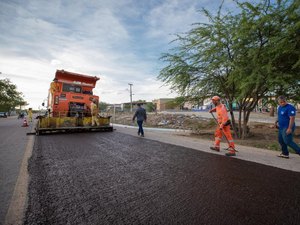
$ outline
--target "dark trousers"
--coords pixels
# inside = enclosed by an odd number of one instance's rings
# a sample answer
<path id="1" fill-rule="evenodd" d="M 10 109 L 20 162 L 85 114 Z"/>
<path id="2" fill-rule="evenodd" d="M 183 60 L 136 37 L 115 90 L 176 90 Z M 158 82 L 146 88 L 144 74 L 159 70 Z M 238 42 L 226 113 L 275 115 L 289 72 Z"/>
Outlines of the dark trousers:
<path id="1" fill-rule="evenodd" d="M 137 121 L 138 127 L 139 127 L 138 132 L 139 134 L 144 135 L 144 131 L 142 126 L 143 122 L 144 121 Z"/>
<path id="2" fill-rule="evenodd" d="M 292 133 L 288 135 L 286 134 L 286 130 L 288 129 L 284 128 L 286 129 L 279 129 L 278 138 L 278 140 L 281 146 L 282 153 L 285 155 L 289 155 L 288 146 L 294 150 L 295 150 L 296 153 L 300 154 L 300 148 L 293 140 L 293 135 L 294 129 L 292 129 Z"/>

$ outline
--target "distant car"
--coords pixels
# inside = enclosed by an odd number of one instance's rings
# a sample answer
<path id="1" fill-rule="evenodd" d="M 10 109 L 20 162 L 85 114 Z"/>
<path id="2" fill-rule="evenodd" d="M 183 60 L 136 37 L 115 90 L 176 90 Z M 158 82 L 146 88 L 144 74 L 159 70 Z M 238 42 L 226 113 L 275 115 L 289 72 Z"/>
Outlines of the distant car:
<path id="1" fill-rule="evenodd" d="M 0 112 L 0 117 L 5 118 L 7 118 L 7 116 L 6 112 Z"/>

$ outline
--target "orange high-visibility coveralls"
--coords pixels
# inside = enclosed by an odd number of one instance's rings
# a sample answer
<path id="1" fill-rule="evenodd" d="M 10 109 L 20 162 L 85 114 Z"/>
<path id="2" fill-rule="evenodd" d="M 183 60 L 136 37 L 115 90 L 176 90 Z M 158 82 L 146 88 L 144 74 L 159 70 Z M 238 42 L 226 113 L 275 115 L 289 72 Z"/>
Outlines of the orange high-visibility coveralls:
<path id="1" fill-rule="evenodd" d="M 215 146 L 216 148 L 220 148 L 220 144 L 222 137 L 222 130 L 228 141 L 229 148 L 231 148 L 235 149 L 235 147 L 233 139 L 230 131 L 230 127 L 229 125 L 225 126 L 226 122 L 229 120 L 227 112 L 227 110 L 224 104 L 219 104 L 219 105 L 215 107 L 212 111 L 216 111 L 217 116 L 217 120 L 219 125 L 216 129 L 215 132 Z"/>

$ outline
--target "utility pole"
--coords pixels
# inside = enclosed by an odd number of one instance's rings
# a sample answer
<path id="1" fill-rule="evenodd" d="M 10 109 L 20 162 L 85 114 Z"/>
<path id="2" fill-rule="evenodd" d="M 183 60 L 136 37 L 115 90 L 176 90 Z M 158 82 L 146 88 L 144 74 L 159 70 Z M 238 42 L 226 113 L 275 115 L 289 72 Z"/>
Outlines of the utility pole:
<path id="1" fill-rule="evenodd" d="M 132 102 L 132 88 L 133 84 L 132 83 L 128 83 L 128 84 L 130 87 L 130 102 L 131 106 L 130 111 L 132 112 L 133 107 Z"/>
<path id="2" fill-rule="evenodd" d="M 116 116 L 115 115 L 116 107 L 114 103 L 114 112 L 113 110 L 114 116 L 114 123 L 116 123 Z"/>

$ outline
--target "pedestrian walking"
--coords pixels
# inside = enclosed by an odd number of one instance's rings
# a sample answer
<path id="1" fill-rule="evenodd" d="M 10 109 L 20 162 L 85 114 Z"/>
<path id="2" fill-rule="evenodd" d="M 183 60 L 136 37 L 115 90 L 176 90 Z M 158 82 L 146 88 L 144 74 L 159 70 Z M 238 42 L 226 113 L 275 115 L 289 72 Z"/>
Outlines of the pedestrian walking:
<path id="1" fill-rule="evenodd" d="M 236 152 L 234 142 L 231 134 L 230 127 L 230 121 L 228 115 L 227 110 L 225 105 L 221 103 L 221 100 L 219 96 L 216 96 L 212 97 L 212 103 L 216 106 L 209 111 L 211 113 L 216 112 L 217 116 L 217 121 L 218 125 L 216 129 L 214 134 L 215 138 L 214 147 L 210 147 L 210 149 L 216 151 L 220 152 L 220 145 L 223 134 L 224 134 L 226 139 L 227 139 L 228 145 L 228 152 L 224 155 L 229 156 L 235 156 Z"/>
<path id="2" fill-rule="evenodd" d="M 97 125 L 95 126 L 99 126 L 98 115 L 99 111 L 98 106 L 96 103 L 97 103 L 97 100 L 96 99 L 92 99 L 91 106 L 92 123 L 92 126 Z"/>
<path id="3" fill-rule="evenodd" d="M 142 108 L 140 103 L 137 104 L 138 108 L 136 110 L 132 120 L 133 120 L 134 123 L 136 117 L 137 121 L 137 123 L 139 128 L 138 130 L 138 134 L 139 136 L 144 137 L 143 122 L 145 121 L 146 123 L 147 117 L 146 110 L 143 108 Z"/>
<path id="4" fill-rule="evenodd" d="M 288 103 L 285 97 L 286 96 L 279 96 L 277 100 L 279 105 L 278 110 L 278 118 L 276 122 L 275 121 L 275 126 L 279 129 L 278 132 L 278 141 L 281 146 L 281 149 L 282 153 L 277 157 L 288 158 L 289 158 L 289 154 L 288 147 L 292 148 L 296 153 L 300 155 L 300 148 L 293 140 L 293 136 L 295 129 L 296 125 L 295 122 L 296 110 L 294 106 Z"/>

